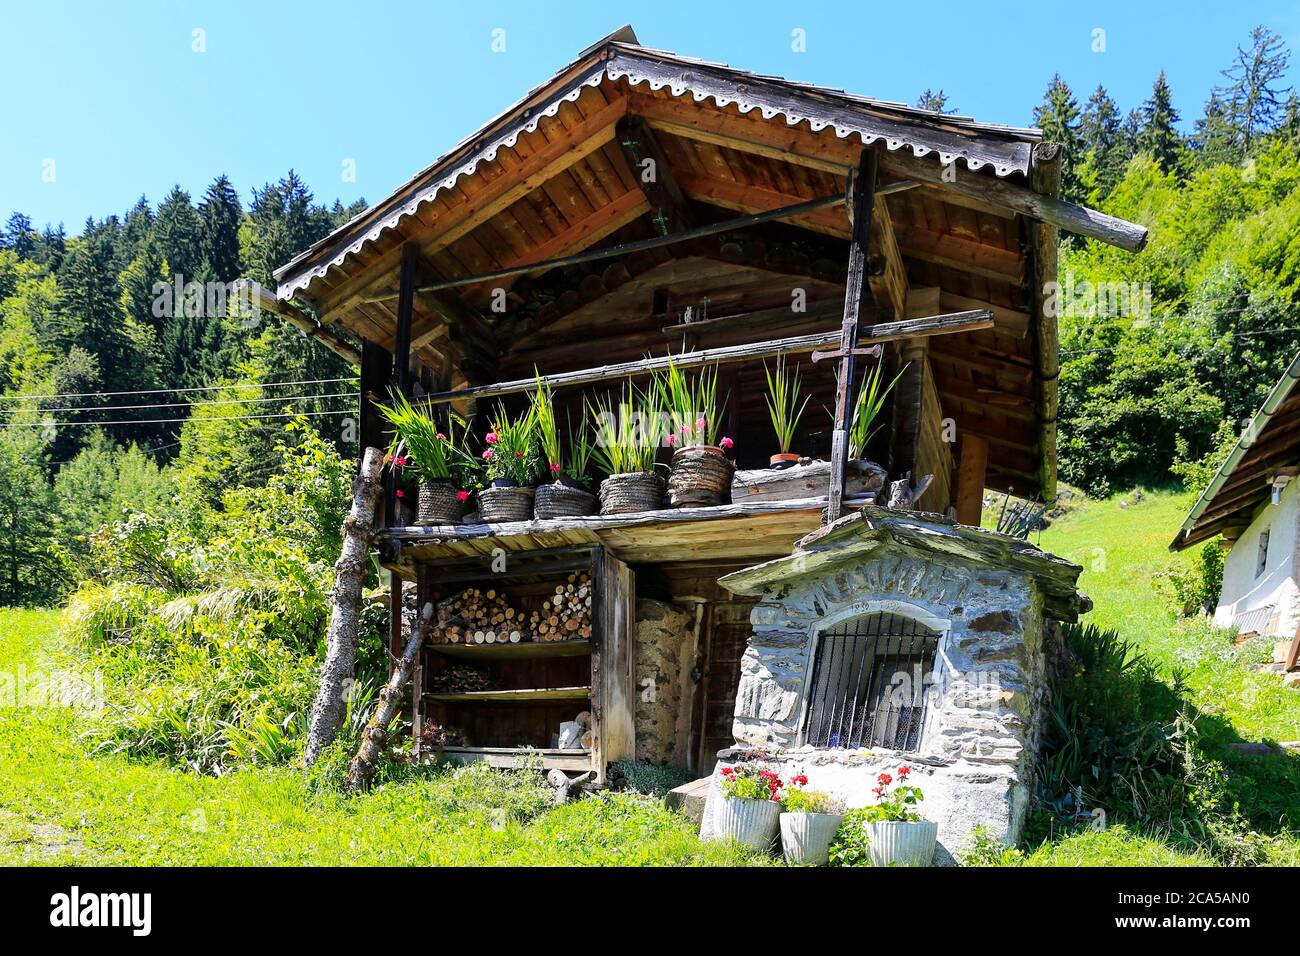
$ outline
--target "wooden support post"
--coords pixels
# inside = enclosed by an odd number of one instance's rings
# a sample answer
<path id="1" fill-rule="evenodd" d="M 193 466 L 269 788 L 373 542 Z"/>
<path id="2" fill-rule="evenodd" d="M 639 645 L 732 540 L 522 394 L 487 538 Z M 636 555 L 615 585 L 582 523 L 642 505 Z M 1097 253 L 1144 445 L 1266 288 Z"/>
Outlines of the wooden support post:
<path id="1" fill-rule="evenodd" d="M 419 266 L 419 251 L 415 243 L 408 242 L 403 248 L 399 274 L 399 287 L 394 345 L 393 383 L 405 396 L 410 397 L 412 379 L 410 361 L 411 335 L 415 290 Z"/>
<path id="2" fill-rule="evenodd" d="M 848 445 L 848 433 L 851 422 L 852 393 L 855 364 L 853 351 L 857 346 L 859 318 L 863 303 L 876 171 L 875 154 L 870 150 L 863 150 L 857 169 L 849 178 L 849 208 L 853 231 L 850 245 L 840 346 L 842 353 L 838 374 L 835 410 L 835 427 L 832 438 L 830 483 L 828 496 L 827 521 L 832 523 L 841 516 Z"/>
<path id="3" fill-rule="evenodd" d="M 955 503 L 957 520 L 962 524 L 975 527 L 981 526 L 982 501 L 985 484 L 989 444 L 987 438 L 967 432 L 962 437 L 958 473 L 957 491 Z"/>

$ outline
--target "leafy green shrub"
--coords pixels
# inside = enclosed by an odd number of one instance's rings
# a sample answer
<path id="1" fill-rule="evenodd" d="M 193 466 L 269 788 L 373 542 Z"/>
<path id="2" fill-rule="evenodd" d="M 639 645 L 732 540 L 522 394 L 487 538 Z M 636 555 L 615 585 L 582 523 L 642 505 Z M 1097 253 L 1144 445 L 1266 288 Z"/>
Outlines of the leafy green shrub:
<path id="1" fill-rule="evenodd" d="M 960 865 L 967 867 L 1011 867 L 1024 865 L 1024 853 L 1020 849 L 1006 845 L 991 834 L 986 825 L 980 824 L 971 831 L 966 847 L 958 851 L 957 858 Z"/>
<path id="2" fill-rule="evenodd" d="M 871 817 L 869 808 L 858 808 L 847 811 L 832 843 L 829 849 L 829 862 L 834 865 L 852 867 L 863 867 L 871 865 L 869 854 L 870 841 L 865 828 Z"/>
<path id="3" fill-rule="evenodd" d="M 1190 617 L 1199 613 L 1212 611 L 1218 603 L 1222 590 L 1224 566 L 1224 553 L 1217 538 L 1206 543 L 1195 552 L 1190 563 L 1178 563 L 1156 573 L 1155 578 L 1170 599 L 1176 614 L 1183 617 Z"/>
<path id="4" fill-rule="evenodd" d="M 671 790 L 696 779 L 696 774 L 687 767 L 672 765 L 660 765 L 626 759 L 613 762 L 610 766 L 611 779 L 624 781 L 624 789 L 640 794 L 662 798 Z"/>
<path id="5" fill-rule="evenodd" d="M 105 714 L 89 728 L 99 748 L 128 754 L 158 756 L 195 771 L 220 774 L 235 767 L 280 764 L 294 759 L 300 748 L 315 688 L 329 614 L 328 597 L 349 485 L 347 466 L 327 443 L 296 421 L 287 430 L 303 432 L 296 445 L 280 445 L 278 470 L 260 487 L 228 490 L 216 506 L 196 492 L 181 490 L 162 513 L 135 513 L 92 535 L 80 565 L 87 580 L 69 600 L 64 619 L 108 687 Z M 357 677 L 360 687 L 373 689 L 384 676 L 387 612 L 377 606 L 363 607 Z"/>

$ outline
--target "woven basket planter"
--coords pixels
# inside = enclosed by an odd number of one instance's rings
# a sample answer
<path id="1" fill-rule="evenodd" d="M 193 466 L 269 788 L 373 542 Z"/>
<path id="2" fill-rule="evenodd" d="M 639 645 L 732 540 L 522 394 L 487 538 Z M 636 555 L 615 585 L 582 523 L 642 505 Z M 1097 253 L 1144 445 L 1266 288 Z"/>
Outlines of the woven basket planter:
<path id="1" fill-rule="evenodd" d="M 723 454 L 722 450 L 714 446 L 694 446 L 677 450 L 673 455 L 671 471 L 667 486 L 672 507 L 697 507 L 718 505 L 729 499 L 734 466 Z"/>
<path id="2" fill-rule="evenodd" d="M 610 475 L 600 484 L 600 515 L 610 515 L 661 510 L 665 484 L 654 472 L 636 472 Z"/>
<path id="3" fill-rule="evenodd" d="M 487 487 L 478 492 L 480 519 L 485 523 L 496 523 L 528 521 L 533 517 L 535 488 L 514 486 L 512 487 Z"/>
<path id="4" fill-rule="evenodd" d="M 596 496 L 584 490 L 556 482 L 539 486 L 536 490 L 534 512 L 535 519 L 542 520 L 555 518 L 588 516 L 596 513 L 598 506 L 598 500 Z"/>
<path id="5" fill-rule="evenodd" d="M 457 500 L 455 487 L 449 482 L 438 482 L 427 484 L 421 484 L 419 488 L 416 524 L 426 526 L 455 523 L 463 514 L 463 503 Z"/>

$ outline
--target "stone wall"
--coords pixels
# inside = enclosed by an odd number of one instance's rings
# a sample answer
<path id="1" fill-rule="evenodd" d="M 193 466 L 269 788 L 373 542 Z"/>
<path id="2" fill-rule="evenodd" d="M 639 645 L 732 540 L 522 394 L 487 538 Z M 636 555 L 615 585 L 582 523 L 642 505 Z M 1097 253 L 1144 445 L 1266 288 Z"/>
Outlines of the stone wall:
<path id="1" fill-rule="evenodd" d="M 1046 697 L 1043 600 L 1029 574 L 954 557 L 879 553 L 871 558 L 856 555 L 841 566 L 823 567 L 805 577 L 795 576 L 764 597 L 752 610 L 753 635 L 744 658 L 733 727 L 740 748 L 723 754 L 733 761 L 748 747 L 765 751 L 771 763 L 788 772 L 805 771 L 812 787 L 837 794 L 851 807 L 867 804 L 877 773 L 908 763 L 925 793 L 925 816 L 939 823 L 939 863 L 950 862 L 979 822 L 1007 841 L 1017 838 L 1028 803 L 1039 720 Z M 927 692 L 925 726 L 916 753 L 802 747 L 800 737 L 817 631 L 845 619 L 874 611 L 909 616 L 940 632 L 933 681 Z"/>
<path id="2" fill-rule="evenodd" d="M 693 682 L 691 676 L 696 651 L 693 615 L 685 608 L 655 600 L 638 599 L 636 603 L 635 659 L 636 696 L 635 717 L 636 759 L 657 764 L 685 765 L 688 760 Z"/>

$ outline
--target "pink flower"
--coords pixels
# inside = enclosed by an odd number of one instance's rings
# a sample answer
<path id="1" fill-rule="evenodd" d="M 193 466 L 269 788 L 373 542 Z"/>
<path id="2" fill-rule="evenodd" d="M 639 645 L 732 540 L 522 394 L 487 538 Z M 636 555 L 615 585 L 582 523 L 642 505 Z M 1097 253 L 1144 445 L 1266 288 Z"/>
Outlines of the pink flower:
<path id="1" fill-rule="evenodd" d="M 486 442 L 489 444 L 495 444 L 498 440 L 498 435 L 494 432 L 489 432 L 485 437 Z"/>
<path id="2" fill-rule="evenodd" d="M 437 440 L 446 441 L 448 437 L 443 433 L 439 432 L 436 435 Z"/>
<path id="3" fill-rule="evenodd" d="M 559 463 L 551 462 L 549 466 L 550 471 L 554 473 L 559 473 L 562 469 Z"/>
<path id="4" fill-rule="evenodd" d="M 689 434 L 690 430 L 690 426 L 686 424 L 682 424 L 679 429 L 682 434 L 685 435 Z"/>
<path id="5" fill-rule="evenodd" d="M 470 496 L 470 492 L 467 490 L 460 490 L 456 492 L 456 497 L 458 501 L 463 502 L 467 501 Z"/>
<path id="6" fill-rule="evenodd" d="M 394 459 L 394 463 L 398 466 L 401 467 L 405 466 L 408 462 L 408 457 L 400 455 Z"/>
<path id="7" fill-rule="evenodd" d="M 911 771 L 910 766 L 902 766 L 898 768 L 898 774 L 900 778 L 905 778 Z"/>
<path id="8" fill-rule="evenodd" d="M 494 456 L 493 452 L 490 448 L 482 453 L 482 458 L 486 460 L 491 460 Z"/>
<path id="9" fill-rule="evenodd" d="M 670 446 L 676 445 L 677 437 L 675 434 L 670 433 L 666 437 L 667 444 Z"/>
<path id="10" fill-rule="evenodd" d="M 696 420 L 695 425 L 695 429 L 698 431 L 703 431 L 706 425 L 706 418 L 702 416 Z"/>
<path id="11" fill-rule="evenodd" d="M 891 784 L 893 779 L 891 775 L 887 773 L 881 773 L 878 777 L 878 782 L 882 787 Z"/>
<path id="12" fill-rule="evenodd" d="M 395 496 L 399 499 L 404 498 L 404 491 L 401 489 L 396 489 Z"/>
<path id="13" fill-rule="evenodd" d="M 730 449 L 734 446 L 734 442 L 731 438 L 727 437 L 723 437 L 719 442 L 720 446 L 724 449 Z"/>

